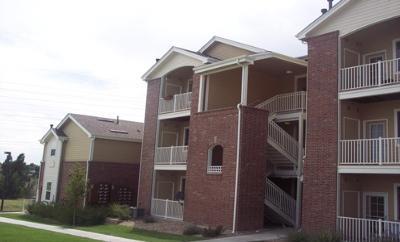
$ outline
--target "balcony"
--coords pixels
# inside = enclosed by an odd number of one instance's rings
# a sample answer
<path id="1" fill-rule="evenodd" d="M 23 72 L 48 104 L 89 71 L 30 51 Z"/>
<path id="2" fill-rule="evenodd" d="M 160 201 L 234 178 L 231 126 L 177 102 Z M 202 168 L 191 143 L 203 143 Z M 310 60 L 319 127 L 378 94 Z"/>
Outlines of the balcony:
<path id="1" fill-rule="evenodd" d="M 187 158 L 188 150 L 188 146 L 173 146 L 169 147 L 162 147 L 156 148 L 155 157 L 155 169 L 158 170 L 186 170 Z"/>
<path id="2" fill-rule="evenodd" d="M 400 138 L 379 138 L 375 139 L 367 139 L 345 140 L 339 140 L 339 172 L 342 173 L 394 173 L 400 167 Z"/>
<path id="3" fill-rule="evenodd" d="M 153 216 L 156 216 L 171 219 L 183 220 L 183 216 L 184 206 L 183 201 L 176 201 L 165 199 L 159 199 L 153 198 L 152 201 L 152 205 L 151 212 Z"/>
<path id="4" fill-rule="evenodd" d="M 189 116 L 190 114 L 192 92 L 187 92 L 189 93 L 176 94 L 170 97 L 160 98 L 159 107 L 159 119 L 165 119 L 178 117 Z"/>
<path id="5" fill-rule="evenodd" d="M 365 64 L 341 69 L 340 74 L 340 78 L 339 95 L 340 99 L 346 99 L 380 95 L 389 94 L 400 92 L 400 58 L 397 59 L 387 60 L 369 64 Z"/>

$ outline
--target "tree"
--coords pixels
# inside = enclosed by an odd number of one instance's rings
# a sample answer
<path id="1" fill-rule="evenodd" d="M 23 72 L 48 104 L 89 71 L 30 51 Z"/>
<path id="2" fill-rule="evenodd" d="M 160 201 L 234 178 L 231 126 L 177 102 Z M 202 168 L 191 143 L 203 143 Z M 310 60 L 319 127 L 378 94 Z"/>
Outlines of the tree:
<path id="1" fill-rule="evenodd" d="M 66 199 L 68 203 L 73 209 L 73 224 L 75 227 L 76 223 L 76 213 L 78 209 L 82 207 L 83 203 L 83 199 L 85 198 L 86 194 L 87 186 L 86 177 L 86 173 L 85 171 L 79 163 L 76 163 L 73 168 L 69 178 L 69 181 L 66 188 Z"/>
<path id="2" fill-rule="evenodd" d="M 1 202 L 0 207 L 0 211 L 3 211 L 4 204 L 4 200 L 6 199 L 19 197 L 23 193 L 25 185 L 27 180 L 26 171 L 25 157 L 23 153 L 19 155 L 14 162 L 10 152 L 6 152 L 7 156 L 5 160 L 1 165 L 1 171 L 2 181 L 0 185 L 0 196 Z"/>

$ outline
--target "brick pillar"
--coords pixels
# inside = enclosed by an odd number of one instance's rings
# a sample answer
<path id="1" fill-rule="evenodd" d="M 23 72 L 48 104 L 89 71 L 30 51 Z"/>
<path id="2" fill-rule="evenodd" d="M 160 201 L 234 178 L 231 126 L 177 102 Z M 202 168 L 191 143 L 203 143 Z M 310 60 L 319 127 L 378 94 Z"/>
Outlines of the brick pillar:
<path id="1" fill-rule="evenodd" d="M 264 225 L 264 207 L 266 168 L 266 157 L 267 131 L 268 115 L 267 111 L 250 107 L 242 106 L 241 111 L 240 159 L 239 170 L 238 196 L 237 207 L 237 230 L 241 231 L 262 229 Z"/>
<path id="2" fill-rule="evenodd" d="M 307 40 L 308 44 L 308 90 L 307 113 L 307 137 L 306 144 L 307 150 L 304 168 L 303 198 L 302 217 L 302 225 L 304 229 L 309 232 L 317 232 L 323 230 L 334 230 L 336 226 L 337 177 L 337 150 L 338 128 L 338 32 L 334 32 L 327 34 L 311 38 Z"/>
<path id="3" fill-rule="evenodd" d="M 44 175 L 45 163 L 43 160 L 41 163 L 40 161 L 40 167 L 38 183 L 37 194 L 36 202 L 37 200 L 37 202 L 41 202 L 42 195 L 43 189 L 43 179 Z"/>
<path id="4" fill-rule="evenodd" d="M 160 91 L 161 79 L 156 79 L 154 80 L 148 81 L 147 91 L 144 133 L 142 142 L 141 161 L 139 177 L 138 199 L 137 206 L 144 209 L 146 214 L 150 213 L 151 206 L 152 186 L 153 179 L 154 159 L 155 147 L 156 141 L 157 123 L 158 115 L 159 95 Z"/>

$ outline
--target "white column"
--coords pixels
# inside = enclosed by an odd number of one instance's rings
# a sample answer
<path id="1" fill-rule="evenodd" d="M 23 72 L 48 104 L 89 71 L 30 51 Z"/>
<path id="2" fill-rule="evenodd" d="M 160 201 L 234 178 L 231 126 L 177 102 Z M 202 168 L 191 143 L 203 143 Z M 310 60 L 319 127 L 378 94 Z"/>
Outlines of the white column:
<path id="1" fill-rule="evenodd" d="M 203 75 L 201 75 L 200 78 L 199 87 L 198 104 L 198 112 L 202 112 L 203 111 L 204 95 L 205 92 L 204 91 L 205 76 Z"/>
<path id="2" fill-rule="evenodd" d="M 242 72 L 241 89 L 241 100 L 240 104 L 243 105 L 247 105 L 248 80 L 248 64 L 244 64 L 246 65 L 242 65 Z"/>
<path id="3" fill-rule="evenodd" d="M 300 228 L 301 222 L 301 212 L 302 202 L 301 204 L 302 198 L 302 190 L 303 160 L 303 147 L 304 147 L 303 143 L 304 137 L 303 139 L 304 133 L 304 119 L 303 114 L 300 114 L 299 119 L 298 129 L 299 133 L 298 137 L 299 137 L 298 143 L 299 143 L 298 157 L 297 176 L 297 184 L 296 205 L 296 228 Z"/>

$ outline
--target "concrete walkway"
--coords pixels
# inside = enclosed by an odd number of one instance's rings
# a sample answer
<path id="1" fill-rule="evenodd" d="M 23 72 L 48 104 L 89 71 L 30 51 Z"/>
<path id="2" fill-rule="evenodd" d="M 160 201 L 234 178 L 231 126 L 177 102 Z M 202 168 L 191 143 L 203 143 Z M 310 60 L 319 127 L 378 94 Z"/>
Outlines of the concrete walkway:
<path id="1" fill-rule="evenodd" d="M 250 242 L 263 241 L 279 241 L 284 239 L 287 238 L 288 234 L 294 230 L 292 229 L 268 229 L 270 230 L 259 231 L 261 232 L 251 234 L 239 235 L 234 236 L 215 239 L 208 240 L 204 240 L 204 241 L 211 242 L 247 242 L 252 241 Z"/>
<path id="2" fill-rule="evenodd" d="M 0 217 L 0 222 L 2 223 L 6 223 L 11 224 L 20 225 L 32 228 L 45 230 L 60 233 L 87 238 L 101 241 L 112 242 L 140 242 L 139 240 L 135 240 L 127 239 L 119 237 L 107 235 L 91 232 L 84 231 L 75 229 L 65 228 L 59 226 L 49 225 L 38 223 L 29 222 L 25 221 Z"/>

